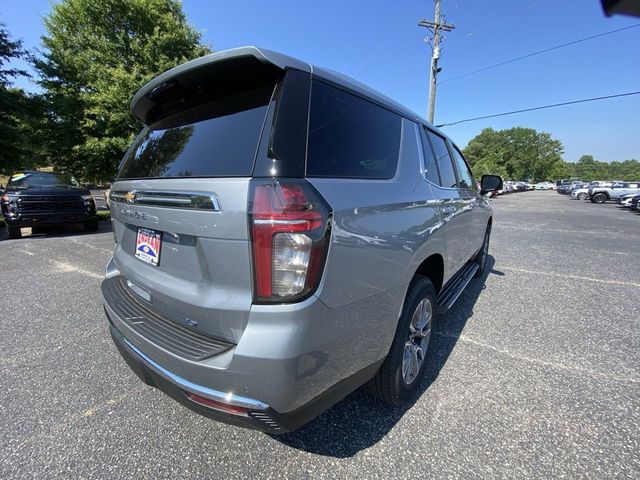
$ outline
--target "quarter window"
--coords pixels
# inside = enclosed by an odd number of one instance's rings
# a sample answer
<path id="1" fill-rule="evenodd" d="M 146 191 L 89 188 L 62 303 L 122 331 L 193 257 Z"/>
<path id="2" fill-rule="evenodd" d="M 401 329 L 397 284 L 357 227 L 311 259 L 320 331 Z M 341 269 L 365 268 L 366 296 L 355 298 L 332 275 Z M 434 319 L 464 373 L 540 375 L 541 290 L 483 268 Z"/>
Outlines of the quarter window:
<path id="1" fill-rule="evenodd" d="M 459 150 L 452 144 L 452 149 L 454 160 L 456 164 L 457 169 L 459 178 L 458 185 L 459 188 L 472 189 L 476 190 L 476 186 L 471 172 L 464 158 Z"/>
<path id="2" fill-rule="evenodd" d="M 318 177 L 336 177 L 374 179 L 385 179 L 392 178 L 396 171 L 400 146 L 401 116 L 363 99 L 320 82 L 313 82 L 311 98 L 307 160 L 307 175 Z"/>
<path id="3" fill-rule="evenodd" d="M 427 133 L 430 139 L 436 156 L 436 160 L 440 176 L 440 186 L 447 188 L 457 188 L 457 181 L 451 158 L 444 138 L 439 135 L 427 130 Z"/>
<path id="4" fill-rule="evenodd" d="M 440 185 L 440 180 L 436 163 L 436 158 L 430 143 L 428 139 L 423 135 L 421 137 L 424 160 L 424 164 L 425 174 L 426 179 L 433 183 L 433 184 Z"/>

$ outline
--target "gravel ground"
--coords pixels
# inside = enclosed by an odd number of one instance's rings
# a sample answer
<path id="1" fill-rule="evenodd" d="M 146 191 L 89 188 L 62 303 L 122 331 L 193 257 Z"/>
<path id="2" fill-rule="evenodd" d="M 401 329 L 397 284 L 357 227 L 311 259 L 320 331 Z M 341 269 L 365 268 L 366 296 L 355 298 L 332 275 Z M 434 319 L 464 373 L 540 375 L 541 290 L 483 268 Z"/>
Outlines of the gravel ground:
<path id="1" fill-rule="evenodd" d="M 298 431 L 279 437 L 220 424 L 197 416 L 157 391 L 142 384 L 119 357 L 110 339 L 100 300 L 99 286 L 113 243 L 107 222 L 96 235 L 70 229 L 11 241 L 0 235 L 0 262 L 4 274 L 0 322 L 0 478 L 284 478 L 547 478 L 552 477 L 639 478 L 640 472 L 640 216 L 613 206 L 574 201 L 553 192 L 528 192 L 494 199 L 495 216 L 489 274 L 472 282 L 451 311 L 438 320 L 430 354 L 430 366 L 415 404 L 390 410 L 358 391 Z"/>

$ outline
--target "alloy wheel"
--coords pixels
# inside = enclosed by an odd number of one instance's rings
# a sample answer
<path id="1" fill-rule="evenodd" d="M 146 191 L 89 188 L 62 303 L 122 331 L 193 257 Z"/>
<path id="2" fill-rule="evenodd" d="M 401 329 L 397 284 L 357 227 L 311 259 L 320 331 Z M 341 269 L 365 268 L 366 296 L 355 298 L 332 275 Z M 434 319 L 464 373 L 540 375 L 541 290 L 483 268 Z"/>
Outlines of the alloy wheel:
<path id="1" fill-rule="evenodd" d="M 412 317 L 409 329 L 409 334 L 405 344 L 402 363 L 402 374 L 403 380 L 406 385 L 412 384 L 418 376 L 422 365 L 426 356 L 430 338 L 433 314 L 433 307 L 430 299 L 424 298 L 417 306 Z"/>

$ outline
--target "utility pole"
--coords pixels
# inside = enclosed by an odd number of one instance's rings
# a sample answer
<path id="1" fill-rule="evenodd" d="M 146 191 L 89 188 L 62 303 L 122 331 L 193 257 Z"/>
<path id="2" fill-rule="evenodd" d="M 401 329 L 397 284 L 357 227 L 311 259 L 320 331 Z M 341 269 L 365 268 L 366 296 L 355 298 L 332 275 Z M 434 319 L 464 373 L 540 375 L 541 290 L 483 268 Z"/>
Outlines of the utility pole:
<path id="1" fill-rule="evenodd" d="M 432 49 L 430 84 L 428 106 L 428 121 L 433 124 L 434 116 L 437 80 L 437 75 L 442 68 L 438 68 L 438 62 L 440 55 L 440 31 L 449 32 L 456 27 L 441 20 L 440 7 L 440 0 L 434 0 L 435 4 L 434 21 L 428 21 L 423 18 L 418 22 L 418 26 L 428 28 L 432 34 L 432 38 L 426 43 L 431 43 Z"/>

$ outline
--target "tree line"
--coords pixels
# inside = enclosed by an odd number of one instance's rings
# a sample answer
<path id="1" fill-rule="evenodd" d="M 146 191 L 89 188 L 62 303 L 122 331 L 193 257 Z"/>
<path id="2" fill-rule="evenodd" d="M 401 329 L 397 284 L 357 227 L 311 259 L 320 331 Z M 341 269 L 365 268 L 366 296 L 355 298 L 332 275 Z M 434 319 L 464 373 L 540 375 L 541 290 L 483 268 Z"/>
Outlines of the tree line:
<path id="1" fill-rule="evenodd" d="M 563 160 L 564 149 L 561 142 L 546 132 L 540 132 L 530 128 L 517 127 L 498 131 L 487 127 L 469 142 L 463 152 L 471 167 L 475 176 L 479 178 L 484 174 L 497 174 L 506 179 L 536 182 L 575 178 L 586 181 L 597 180 L 640 180 L 640 161 L 633 159 L 609 162 L 598 161 L 591 155 L 584 155 L 574 163 Z"/>
<path id="2" fill-rule="evenodd" d="M 52 11 L 44 19 L 45 33 L 42 38 L 43 52 L 26 52 L 21 41 L 12 38 L 4 23 L 0 23 L 0 119 L 4 128 L 0 130 L 0 172 L 51 165 L 70 172 L 85 181 L 97 182 L 112 179 L 122 156 L 142 125 L 129 113 L 130 98 L 143 84 L 164 71 L 191 59 L 210 53 L 209 47 L 203 44 L 200 33 L 188 24 L 180 2 L 175 0 L 65 0 L 52 5 Z M 12 86 L 16 78 L 29 76 L 27 71 L 9 68 L 10 60 L 23 59 L 30 63 L 37 74 L 38 93 L 28 93 Z"/>
<path id="3" fill-rule="evenodd" d="M 64 0 L 53 5 L 51 11 L 44 19 L 45 32 L 42 38 L 42 51 L 27 52 L 20 40 L 13 39 L 0 18 L 0 131 L 0 173 L 51 165 L 69 172 L 87 182 L 107 181 L 114 176 L 122 156 L 142 125 L 129 112 L 129 102 L 134 93 L 151 78 L 172 67 L 211 52 L 197 31 L 188 24 L 180 2 L 175 0 Z M 575 163 L 563 161 L 563 145 L 549 133 L 518 127 L 499 131 L 487 128 L 469 142 L 464 152 L 476 176 L 488 173 L 499 174 L 508 179 L 536 181 L 575 177 L 585 180 L 600 179 L 640 179 L 640 165 L 635 159 L 609 163 L 597 161 L 587 154 Z M 11 68 L 11 61 L 22 59 L 33 67 L 39 91 L 31 94 L 13 86 L 17 78 L 30 76 L 24 69 Z"/>

